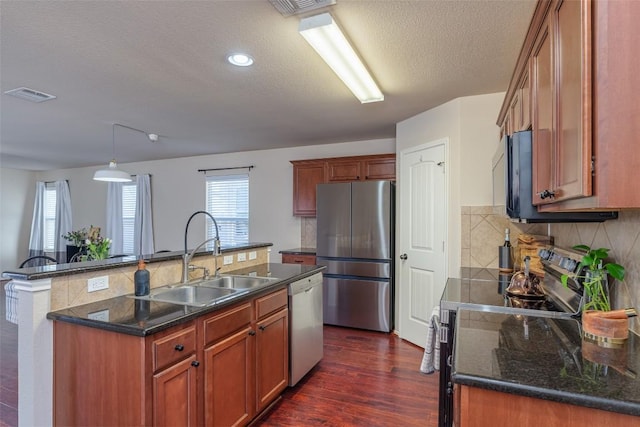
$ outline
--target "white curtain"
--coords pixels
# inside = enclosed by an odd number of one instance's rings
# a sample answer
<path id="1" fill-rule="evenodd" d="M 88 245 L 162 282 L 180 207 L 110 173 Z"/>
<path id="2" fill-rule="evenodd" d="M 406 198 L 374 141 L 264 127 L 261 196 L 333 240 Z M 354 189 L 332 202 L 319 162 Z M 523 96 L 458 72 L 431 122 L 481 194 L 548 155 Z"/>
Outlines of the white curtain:
<path id="1" fill-rule="evenodd" d="M 55 252 L 54 256 L 58 261 L 58 263 L 66 263 L 66 240 L 62 236 L 72 231 L 72 211 L 71 200 L 68 182 L 67 180 L 55 181 L 56 199 L 56 211 L 54 233 L 54 246 Z"/>
<path id="2" fill-rule="evenodd" d="M 134 227 L 134 254 L 145 255 L 154 254 L 153 222 L 152 215 L 151 189 L 150 179 L 150 175 L 136 175 L 136 211 Z"/>
<path id="3" fill-rule="evenodd" d="M 44 244 L 45 222 L 45 182 L 36 182 L 36 192 L 33 213 L 29 247 L 29 252 L 28 257 L 40 255 L 44 255 Z M 36 263 L 30 263 L 26 266 L 40 265 Z"/>
<path id="4" fill-rule="evenodd" d="M 110 254 L 115 255 L 123 253 L 123 217 L 122 194 L 122 183 L 109 182 L 107 188 L 107 210 L 106 215 L 107 221 L 106 225 L 105 236 L 111 239 Z"/>

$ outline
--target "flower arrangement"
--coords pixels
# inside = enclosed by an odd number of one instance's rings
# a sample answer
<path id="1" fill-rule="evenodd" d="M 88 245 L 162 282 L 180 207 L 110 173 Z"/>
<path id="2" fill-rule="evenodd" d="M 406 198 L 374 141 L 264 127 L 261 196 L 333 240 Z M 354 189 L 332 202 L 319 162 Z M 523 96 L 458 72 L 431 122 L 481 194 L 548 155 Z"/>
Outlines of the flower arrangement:
<path id="1" fill-rule="evenodd" d="M 69 232 L 61 236 L 81 249 L 81 254 L 79 254 L 79 260 L 82 261 L 106 259 L 109 255 L 109 251 L 111 243 L 111 239 L 100 236 L 100 227 L 94 227 L 92 224 L 88 231 L 84 228 L 74 231 Z"/>
<path id="2" fill-rule="evenodd" d="M 575 275 L 562 275 L 561 280 L 564 286 L 567 286 L 569 277 L 576 279 L 578 278 L 583 279 L 584 292 L 586 298 L 583 307 L 583 311 L 592 310 L 611 311 L 611 307 L 609 297 L 607 278 L 607 273 L 617 280 L 623 281 L 625 274 L 625 268 L 619 264 L 613 263 L 603 263 L 607 257 L 609 249 L 605 248 L 593 249 L 585 245 L 577 245 L 572 248 L 586 252 L 581 261 L 577 270 L 578 272 L 582 271 L 583 267 L 587 267 L 583 276 Z"/>
<path id="3" fill-rule="evenodd" d="M 98 236 L 91 239 L 85 239 L 85 245 L 87 249 L 87 253 L 80 258 L 84 261 L 91 260 L 98 260 L 105 259 L 109 256 L 109 252 L 111 241 L 111 239 L 104 237 Z"/>

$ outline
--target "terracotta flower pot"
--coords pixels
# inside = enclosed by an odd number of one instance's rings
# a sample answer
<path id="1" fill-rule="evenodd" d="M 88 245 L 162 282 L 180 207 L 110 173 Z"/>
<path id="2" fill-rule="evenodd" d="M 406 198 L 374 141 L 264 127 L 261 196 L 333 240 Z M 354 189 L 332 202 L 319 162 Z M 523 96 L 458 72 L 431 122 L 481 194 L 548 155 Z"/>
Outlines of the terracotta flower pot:
<path id="1" fill-rule="evenodd" d="M 582 325 L 584 337 L 594 341 L 604 346 L 618 346 L 623 344 L 628 337 L 628 318 L 612 318 L 604 317 L 603 314 L 607 312 L 593 310 L 583 311 L 582 318 Z"/>

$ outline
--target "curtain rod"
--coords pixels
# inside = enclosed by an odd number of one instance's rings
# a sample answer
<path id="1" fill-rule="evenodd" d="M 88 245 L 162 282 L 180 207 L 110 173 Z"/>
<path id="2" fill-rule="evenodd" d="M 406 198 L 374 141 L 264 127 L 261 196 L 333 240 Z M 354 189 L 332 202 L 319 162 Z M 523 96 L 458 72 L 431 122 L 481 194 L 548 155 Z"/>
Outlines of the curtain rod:
<path id="1" fill-rule="evenodd" d="M 252 165 L 249 166 L 232 167 L 220 168 L 203 169 L 199 169 L 196 171 L 205 173 L 211 171 L 231 170 L 240 169 L 249 169 L 249 171 L 256 166 Z"/>

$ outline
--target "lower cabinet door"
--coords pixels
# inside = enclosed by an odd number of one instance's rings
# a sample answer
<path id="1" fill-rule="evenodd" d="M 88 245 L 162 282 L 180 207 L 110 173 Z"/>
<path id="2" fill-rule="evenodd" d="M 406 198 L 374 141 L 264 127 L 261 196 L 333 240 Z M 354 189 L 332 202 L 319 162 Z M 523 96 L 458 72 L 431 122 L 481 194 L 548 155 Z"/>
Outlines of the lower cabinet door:
<path id="1" fill-rule="evenodd" d="M 288 383 L 288 312 L 286 307 L 278 312 L 257 322 L 256 359 L 257 371 L 256 375 L 257 409 L 258 414 L 285 389 Z"/>
<path id="2" fill-rule="evenodd" d="M 196 371 L 198 364 L 194 355 L 160 372 L 153 377 L 153 426 L 197 426 L 197 402 Z"/>
<path id="3" fill-rule="evenodd" d="M 247 424 L 254 417 L 254 379 L 255 375 L 254 362 L 254 341 L 255 332 L 249 326 L 212 345 L 204 350 L 204 392 L 205 426 L 238 426 Z"/>

